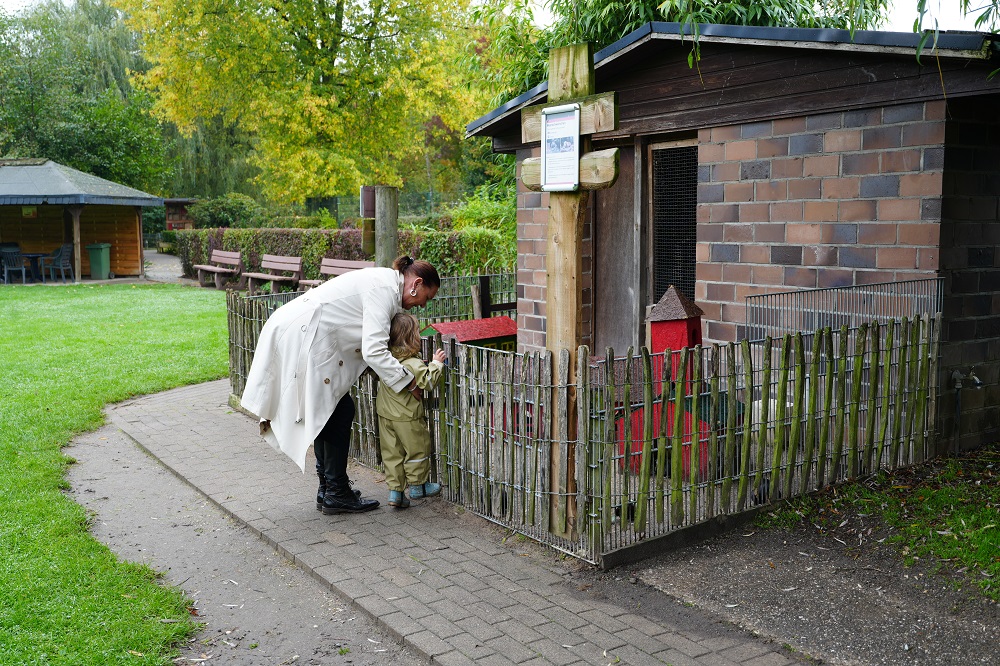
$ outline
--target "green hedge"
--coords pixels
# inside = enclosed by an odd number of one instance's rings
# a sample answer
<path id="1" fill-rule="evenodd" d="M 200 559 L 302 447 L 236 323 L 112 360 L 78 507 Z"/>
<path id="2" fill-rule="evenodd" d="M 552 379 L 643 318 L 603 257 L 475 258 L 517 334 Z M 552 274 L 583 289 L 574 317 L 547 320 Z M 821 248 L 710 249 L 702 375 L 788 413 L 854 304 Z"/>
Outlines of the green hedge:
<path id="1" fill-rule="evenodd" d="M 372 259 L 362 252 L 362 235 L 360 229 L 344 229 L 214 228 L 206 229 L 181 230 L 177 232 L 176 253 L 181 258 L 184 276 L 194 276 L 193 265 L 209 263 L 212 249 L 240 251 L 246 271 L 259 272 L 262 254 L 302 256 L 306 279 L 318 279 L 322 257 L 356 260 Z M 428 261 L 436 267 L 441 275 L 462 275 L 512 271 L 516 262 L 516 245 L 494 230 L 476 227 L 471 227 L 458 231 L 429 231 L 400 229 L 399 234 L 399 253 Z"/>

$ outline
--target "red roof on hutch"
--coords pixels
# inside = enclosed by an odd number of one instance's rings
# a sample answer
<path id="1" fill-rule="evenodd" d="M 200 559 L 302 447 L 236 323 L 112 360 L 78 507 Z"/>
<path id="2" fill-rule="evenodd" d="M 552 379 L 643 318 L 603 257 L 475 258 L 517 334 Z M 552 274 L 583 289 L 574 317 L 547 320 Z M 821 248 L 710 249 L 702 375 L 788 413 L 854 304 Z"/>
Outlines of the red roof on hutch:
<path id="1" fill-rule="evenodd" d="M 500 316 L 488 318 L 436 323 L 430 326 L 447 338 L 453 337 L 460 343 L 478 340 L 484 340 L 517 335 L 517 326 L 515 321 L 508 316 Z"/>

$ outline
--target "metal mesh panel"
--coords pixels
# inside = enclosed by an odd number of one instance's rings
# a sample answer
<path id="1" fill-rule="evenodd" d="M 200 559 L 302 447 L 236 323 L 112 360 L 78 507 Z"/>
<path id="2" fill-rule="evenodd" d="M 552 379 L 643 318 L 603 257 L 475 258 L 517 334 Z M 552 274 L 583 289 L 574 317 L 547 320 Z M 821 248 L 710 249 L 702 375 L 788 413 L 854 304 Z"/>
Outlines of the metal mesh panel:
<path id="1" fill-rule="evenodd" d="M 649 295 L 651 302 L 657 302 L 671 284 L 690 299 L 694 299 L 696 251 L 697 161 L 697 146 L 684 146 L 652 151 L 653 187 L 653 209 L 652 213 L 653 241 L 652 255 L 653 263 L 653 293 Z"/>

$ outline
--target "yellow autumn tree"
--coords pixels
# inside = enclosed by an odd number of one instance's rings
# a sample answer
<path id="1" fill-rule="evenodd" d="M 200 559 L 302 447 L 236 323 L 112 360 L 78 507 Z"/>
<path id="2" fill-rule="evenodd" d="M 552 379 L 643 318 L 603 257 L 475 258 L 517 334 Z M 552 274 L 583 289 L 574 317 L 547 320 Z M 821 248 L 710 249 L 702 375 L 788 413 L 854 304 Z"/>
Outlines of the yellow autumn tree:
<path id="1" fill-rule="evenodd" d="M 356 192 L 359 184 L 400 184 L 399 164 L 423 150 L 425 122 L 436 116 L 452 128 L 459 128 L 484 107 L 480 93 L 460 83 L 461 54 L 469 39 L 466 26 L 467 0 L 374 0 L 370 2 L 322 0 L 114 0 L 128 15 L 131 26 L 142 35 L 144 54 L 153 65 L 137 82 L 156 96 L 155 113 L 189 132 L 199 120 L 220 118 L 253 136 L 262 192 L 272 200 L 285 202 Z"/>

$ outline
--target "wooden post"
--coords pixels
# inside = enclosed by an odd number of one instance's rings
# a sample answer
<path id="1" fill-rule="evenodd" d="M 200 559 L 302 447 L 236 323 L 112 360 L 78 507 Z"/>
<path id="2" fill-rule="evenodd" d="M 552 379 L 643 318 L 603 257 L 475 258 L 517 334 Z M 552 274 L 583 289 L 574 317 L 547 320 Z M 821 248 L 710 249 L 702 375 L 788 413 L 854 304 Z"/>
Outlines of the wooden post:
<path id="1" fill-rule="evenodd" d="M 387 186 L 375 186 L 375 262 L 377 266 L 386 267 L 391 267 L 398 254 L 398 188 Z"/>
<path id="2" fill-rule="evenodd" d="M 82 250 L 81 238 L 80 217 L 83 209 L 83 205 L 74 205 L 66 207 L 72 217 L 74 257 L 74 279 L 78 284 L 81 280 L 81 248 Z"/>
<path id="3" fill-rule="evenodd" d="M 612 187 L 618 174 L 618 150 L 612 149 L 591 154 L 589 135 L 617 127 L 617 107 L 614 94 L 594 95 L 595 83 L 592 45 L 578 44 L 551 50 L 549 60 L 548 105 L 555 106 L 576 102 L 581 105 L 580 148 L 580 188 L 574 192 L 550 192 L 547 238 L 546 347 L 556 359 L 562 350 L 569 350 L 568 366 L 570 370 L 565 410 L 553 409 L 553 433 L 565 434 L 566 439 L 555 443 L 550 455 L 551 480 L 562 478 L 576 465 L 572 457 L 562 461 L 559 450 L 577 439 L 577 425 L 572 417 L 576 412 L 575 370 L 577 349 L 582 345 L 582 252 L 583 226 L 590 190 Z M 540 141 L 542 106 L 522 110 L 522 137 L 525 142 Z M 541 191 L 540 158 L 530 158 L 521 163 L 522 181 L 529 190 Z M 558 501 L 551 504 L 552 525 L 569 525 L 569 532 L 562 535 L 571 537 L 576 516 L 569 515 L 566 521 L 555 520 Z M 569 476 L 566 494 L 575 494 L 575 479 Z M 574 512 L 575 506 L 570 502 L 569 511 Z M 560 423 L 564 417 L 569 423 Z"/>

